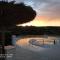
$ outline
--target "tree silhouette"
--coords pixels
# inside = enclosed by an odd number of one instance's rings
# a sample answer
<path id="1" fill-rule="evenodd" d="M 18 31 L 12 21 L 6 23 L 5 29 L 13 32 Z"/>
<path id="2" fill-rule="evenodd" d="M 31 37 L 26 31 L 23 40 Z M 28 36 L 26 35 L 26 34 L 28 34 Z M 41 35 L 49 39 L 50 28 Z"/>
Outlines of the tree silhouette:
<path id="1" fill-rule="evenodd" d="M 34 19 L 36 15 L 36 12 L 29 6 L 25 6 L 24 3 L 17 4 L 5 2 L 0 2 L 0 27 L 4 27 L 8 28 L 10 26 L 23 23 L 28 22 Z"/>
<path id="2" fill-rule="evenodd" d="M 15 25 L 16 27 L 16 24 L 21 24 L 27 22 L 28 22 L 34 19 L 36 15 L 36 13 L 30 6 L 26 6 L 22 3 L 18 4 L 14 4 L 14 2 L 8 2 L 0 1 L 0 31 L 2 35 L 2 54 L 5 54 L 4 44 L 5 40 L 5 32 L 11 31 L 7 29 L 14 29 Z M 2 58 L 2 60 L 5 60 L 5 58 Z M 13 27 L 13 28 L 12 28 L 12 27 Z"/>

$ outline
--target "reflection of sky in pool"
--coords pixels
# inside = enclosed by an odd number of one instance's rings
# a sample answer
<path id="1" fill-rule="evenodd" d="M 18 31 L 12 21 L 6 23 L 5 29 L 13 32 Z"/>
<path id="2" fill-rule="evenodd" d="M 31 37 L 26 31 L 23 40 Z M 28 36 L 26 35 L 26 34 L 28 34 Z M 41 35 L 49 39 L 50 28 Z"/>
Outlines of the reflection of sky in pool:
<path id="1" fill-rule="evenodd" d="M 59 42 L 60 38 L 58 37 L 59 38 L 55 37 L 50 36 L 45 38 L 46 37 L 38 37 L 40 36 L 36 37 L 37 36 L 33 37 L 35 36 L 31 37 L 27 36 L 29 37 L 24 37 L 16 41 L 16 45 L 24 47 L 32 47 L 36 48 L 37 47 L 48 48 L 53 47 L 58 44 L 59 44 L 60 40 Z"/>
<path id="2" fill-rule="evenodd" d="M 57 41 L 54 39 L 37 39 L 33 38 L 35 39 L 31 39 L 30 38 L 29 43 L 36 46 L 43 47 L 47 48 L 53 46 L 51 45 L 56 45 L 58 40 Z"/>

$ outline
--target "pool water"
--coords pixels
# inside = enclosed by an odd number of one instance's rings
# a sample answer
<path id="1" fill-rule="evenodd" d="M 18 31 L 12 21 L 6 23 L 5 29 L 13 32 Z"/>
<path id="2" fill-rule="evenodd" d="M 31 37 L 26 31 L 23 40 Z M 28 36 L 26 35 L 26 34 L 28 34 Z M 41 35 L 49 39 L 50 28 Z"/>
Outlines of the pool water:
<path id="1" fill-rule="evenodd" d="M 35 46 L 36 47 L 49 48 L 53 47 L 59 44 L 60 44 L 60 37 L 51 36 L 45 37 L 41 36 L 43 37 L 37 36 L 33 37 L 35 36 L 30 37 L 32 36 L 28 37 L 30 36 L 24 37 L 26 36 L 22 37 L 22 38 L 17 40 L 16 43 L 16 45 L 23 46 L 33 46 L 31 47 Z"/>
<path id="2" fill-rule="evenodd" d="M 52 39 L 37 39 L 33 38 L 29 40 L 29 43 L 32 45 L 39 46 L 40 47 L 49 48 L 54 46 L 58 44 L 57 42 L 60 40 Z"/>

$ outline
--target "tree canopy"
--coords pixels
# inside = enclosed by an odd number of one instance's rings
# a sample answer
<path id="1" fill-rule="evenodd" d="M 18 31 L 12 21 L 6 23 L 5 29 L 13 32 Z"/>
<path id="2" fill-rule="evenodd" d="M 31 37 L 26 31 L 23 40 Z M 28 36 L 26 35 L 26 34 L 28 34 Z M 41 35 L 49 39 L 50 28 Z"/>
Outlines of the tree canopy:
<path id="1" fill-rule="evenodd" d="M 16 4 L 15 4 L 12 2 L 4 2 L 0 1 L 0 28 L 4 27 L 7 28 L 12 27 L 10 26 L 15 26 L 16 24 L 20 24 L 31 21 L 32 20 L 35 18 L 36 14 L 35 10 L 31 9 L 33 8 L 29 6 L 25 6 L 24 3 Z"/>

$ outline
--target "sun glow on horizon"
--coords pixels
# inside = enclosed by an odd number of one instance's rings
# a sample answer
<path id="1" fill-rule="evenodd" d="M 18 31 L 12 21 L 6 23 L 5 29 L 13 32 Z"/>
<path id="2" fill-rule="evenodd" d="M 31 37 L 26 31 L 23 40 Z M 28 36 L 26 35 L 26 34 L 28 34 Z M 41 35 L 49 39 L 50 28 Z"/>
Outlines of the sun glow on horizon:
<path id="1" fill-rule="evenodd" d="M 37 27 L 46 26 L 60 26 L 60 20 L 59 19 L 51 20 L 50 20 L 46 17 L 41 16 L 37 16 L 34 20 L 27 23 L 21 24 L 16 25 L 19 26 L 24 26 L 22 27 L 29 26 L 33 26 Z"/>
<path id="2" fill-rule="evenodd" d="M 34 20 L 27 23 L 21 24 L 16 25 L 19 26 L 24 26 L 22 27 L 29 26 L 37 26 L 35 27 L 40 26 L 45 26 L 45 22 L 43 18 L 42 17 L 40 18 L 36 17 Z"/>

